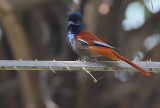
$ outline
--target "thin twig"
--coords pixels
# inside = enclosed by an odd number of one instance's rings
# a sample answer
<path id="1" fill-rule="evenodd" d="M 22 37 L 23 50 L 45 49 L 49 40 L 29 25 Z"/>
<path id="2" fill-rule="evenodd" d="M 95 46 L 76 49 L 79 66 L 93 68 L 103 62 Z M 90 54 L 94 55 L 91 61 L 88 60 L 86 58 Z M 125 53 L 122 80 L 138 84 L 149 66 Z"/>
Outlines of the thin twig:
<path id="1" fill-rule="evenodd" d="M 52 71 L 52 72 L 56 74 L 56 71 L 51 67 L 48 68 Z"/>
<path id="2" fill-rule="evenodd" d="M 153 4 L 152 0 L 150 0 L 151 1 L 152 11 L 153 9 Z"/>
<path id="3" fill-rule="evenodd" d="M 82 69 L 87 73 L 93 78 L 94 83 L 98 82 L 97 81 L 94 76 L 89 72 L 91 71 L 89 71 L 83 67 Z"/>

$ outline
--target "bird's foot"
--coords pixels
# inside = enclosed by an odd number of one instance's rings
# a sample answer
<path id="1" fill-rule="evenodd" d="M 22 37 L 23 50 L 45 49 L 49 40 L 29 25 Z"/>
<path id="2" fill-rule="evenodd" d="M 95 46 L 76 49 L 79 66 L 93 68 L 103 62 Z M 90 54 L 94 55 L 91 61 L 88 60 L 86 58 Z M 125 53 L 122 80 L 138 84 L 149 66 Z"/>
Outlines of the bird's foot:
<path id="1" fill-rule="evenodd" d="M 93 62 L 98 62 L 98 61 L 95 57 L 90 60 Z"/>
<path id="2" fill-rule="evenodd" d="M 81 59 L 82 62 L 87 63 L 87 62 L 89 58 L 90 57 L 85 57 Z"/>
<path id="3" fill-rule="evenodd" d="M 80 60 L 85 63 L 90 62 L 97 62 L 98 60 L 94 57 L 95 58 L 91 57 L 85 57 Z"/>

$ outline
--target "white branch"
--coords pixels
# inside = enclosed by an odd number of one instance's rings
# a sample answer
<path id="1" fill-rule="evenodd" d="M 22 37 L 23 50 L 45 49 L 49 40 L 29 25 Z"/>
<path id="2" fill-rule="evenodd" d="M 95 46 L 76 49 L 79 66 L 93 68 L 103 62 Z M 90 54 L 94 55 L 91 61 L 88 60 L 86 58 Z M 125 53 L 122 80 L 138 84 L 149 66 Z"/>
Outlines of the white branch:
<path id="1" fill-rule="evenodd" d="M 89 71 L 128 71 L 137 72 L 139 71 L 135 69 L 129 65 L 122 61 L 115 61 L 91 62 L 86 62 L 86 63 L 79 61 L 36 61 L 38 60 L 32 61 L 14 60 L 0 60 L 0 70 L 44 70 L 59 71 L 63 71 L 65 70 L 70 71 L 74 71 L 83 70 L 83 68 L 84 68 Z M 160 72 L 160 62 L 155 62 L 147 61 L 145 62 L 133 62 L 135 63 L 141 67 L 145 69 L 150 72 Z"/>

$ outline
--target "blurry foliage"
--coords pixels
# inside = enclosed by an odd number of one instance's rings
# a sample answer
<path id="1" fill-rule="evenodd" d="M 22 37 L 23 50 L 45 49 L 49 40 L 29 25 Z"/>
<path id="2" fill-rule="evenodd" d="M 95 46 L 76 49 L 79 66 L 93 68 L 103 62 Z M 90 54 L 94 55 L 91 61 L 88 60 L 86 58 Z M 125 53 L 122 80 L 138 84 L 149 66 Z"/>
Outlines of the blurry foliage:
<path id="1" fill-rule="evenodd" d="M 148 19 L 153 15 L 147 10 L 149 9 L 145 8 L 145 18 Z"/>
<path id="2" fill-rule="evenodd" d="M 141 27 L 126 32 L 122 26 L 122 22 L 125 18 L 125 12 L 128 5 L 137 0 L 67 0 L 13 0 L 0 0 L 0 25 L 2 32 L 2 36 L 0 42 L 0 59 L 26 59 L 26 56 L 30 59 L 47 60 L 78 60 L 78 55 L 73 52 L 69 47 L 66 41 L 67 19 L 67 14 L 71 11 L 80 11 L 83 15 L 83 21 L 87 30 L 110 41 L 121 49 L 121 54 L 126 57 L 132 60 L 136 55 L 138 51 L 142 52 L 145 60 L 149 60 L 150 58 L 156 61 L 160 61 L 160 53 L 159 49 L 160 44 L 158 42 L 149 52 L 143 45 L 146 38 L 154 34 L 160 34 L 160 12 L 154 13 L 150 12 L 146 7 L 143 1 L 139 1 L 145 6 L 145 22 Z M 62 72 L 55 74 L 49 71 L 42 71 L 36 72 L 32 71 L 28 72 L 27 77 L 23 74 L 13 71 L 0 71 L 0 108 L 74 108 L 150 108 L 160 108 L 160 90 L 159 83 L 160 79 L 159 74 L 154 74 L 150 77 L 147 77 L 139 73 L 132 75 L 125 74 L 124 72 L 116 73 L 116 78 L 113 73 L 97 72 L 92 74 L 97 78 L 104 77 L 95 84 L 94 85 L 90 77 L 82 72 L 69 73 Z M 99 6 L 105 3 L 104 9 L 110 9 L 105 13 L 99 13 L 102 11 L 98 11 Z M 9 19 L 14 17 L 16 22 L 9 25 L 8 21 L 12 21 Z M 26 50 L 29 55 L 27 56 L 22 55 Z M 20 27 L 21 33 L 17 32 L 17 27 Z M 22 40 L 26 42 L 27 50 L 22 41 Z M 7 11 L 7 9 L 11 6 L 11 10 Z M 106 60 L 103 56 L 100 60 Z M 153 41 L 148 41 L 149 45 Z M 153 9 L 155 8 L 153 0 Z M 138 11 L 135 7 L 135 13 Z M 6 1 L 7 5 L 3 2 Z M 18 38 L 19 35 L 22 39 Z"/>

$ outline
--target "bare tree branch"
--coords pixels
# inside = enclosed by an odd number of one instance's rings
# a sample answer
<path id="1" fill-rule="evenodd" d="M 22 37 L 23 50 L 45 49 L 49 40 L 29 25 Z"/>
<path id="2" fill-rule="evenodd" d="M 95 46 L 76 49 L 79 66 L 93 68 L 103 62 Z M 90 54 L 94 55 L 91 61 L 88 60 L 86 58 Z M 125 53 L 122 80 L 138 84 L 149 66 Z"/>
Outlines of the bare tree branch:
<path id="1" fill-rule="evenodd" d="M 36 61 L 38 60 L 32 61 L 14 60 L 0 60 L 0 70 L 43 70 L 60 71 L 69 71 L 67 72 L 73 71 L 84 70 L 84 68 L 89 71 L 124 71 L 137 72 L 139 71 L 135 69 L 129 65 L 122 61 L 115 61 L 91 62 L 86 62 L 86 63 L 79 61 Z M 145 69 L 150 72 L 160 72 L 160 62 L 157 62 L 147 61 L 145 62 L 133 62 L 135 63 L 141 67 Z"/>

